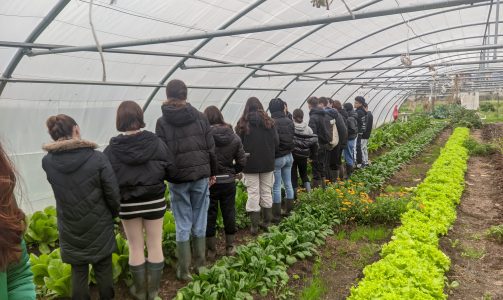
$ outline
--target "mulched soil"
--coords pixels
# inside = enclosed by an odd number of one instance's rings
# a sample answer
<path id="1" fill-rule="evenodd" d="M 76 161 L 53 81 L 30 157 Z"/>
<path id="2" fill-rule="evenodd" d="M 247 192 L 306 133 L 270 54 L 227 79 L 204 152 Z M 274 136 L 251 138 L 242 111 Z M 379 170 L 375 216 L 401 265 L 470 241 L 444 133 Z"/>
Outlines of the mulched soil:
<path id="1" fill-rule="evenodd" d="M 365 265 L 371 264 L 379 259 L 380 247 L 389 240 L 388 239 L 372 243 L 365 240 L 353 242 L 346 239 L 338 240 L 335 235 L 327 238 L 325 245 L 318 249 L 321 256 L 321 266 L 318 278 L 322 279 L 324 285 L 326 289 L 320 299 L 335 300 L 344 299 L 349 295 L 350 289 L 363 275 L 362 271 Z M 403 166 L 401 170 L 388 181 L 388 184 L 398 187 L 408 187 L 415 186 L 422 181 L 425 177 L 432 164 L 440 154 L 440 150 L 445 144 L 452 132 L 452 129 L 446 129 L 437 137 L 427 149 L 416 158 L 409 163 Z M 290 277 L 289 288 L 295 295 L 292 299 L 299 299 L 303 289 L 309 286 L 313 279 L 313 267 L 315 264 L 315 258 L 312 258 L 298 262 L 289 268 L 288 273 Z M 371 247 L 375 249 L 373 257 L 367 259 L 365 264 L 362 264 L 362 249 Z M 342 230 L 350 231 L 355 225 L 346 225 L 333 228 L 336 233 Z M 275 295 L 270 295 L 263 297 L 256 296 L 255 299 L 276 299 Z M 391 229 L 394 227 L 387 227 Z"/>
<path id="2" fill-rule="evenodd" d="M 486 236 L 487 229 L 494 225 L 503 224 L 503 156 L 499 153 L 485 157 L 470 157 L 468 165 L 468 170 L 466 176 L 466 188 L 458 209 L 458 217 L 451 231 L 441 239 L 441 248 L 451 259 L 451 269 L 447 276 L 450 282 L 455 281 L 459 282 L 459 287 L 446 291 L 451 299 L 461 299 L 465 300 L 478 299 L 503 299 L 503 245 L 497 243 Z M 486 126 L 481 130 L 472 131 L 472 137 L 486 142 L 494 138 L 503 136 L 503 124 L 492 124 Z"/>

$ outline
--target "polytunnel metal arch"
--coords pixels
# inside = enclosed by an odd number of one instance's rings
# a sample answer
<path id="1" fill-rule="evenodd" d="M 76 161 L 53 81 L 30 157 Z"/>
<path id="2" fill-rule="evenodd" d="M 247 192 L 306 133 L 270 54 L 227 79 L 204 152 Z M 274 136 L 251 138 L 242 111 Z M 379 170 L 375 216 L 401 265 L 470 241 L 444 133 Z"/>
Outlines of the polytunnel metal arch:
<path id="1" fill-rule="evenodd" d="M 47 14 L 44 18 L 32 31 L 25 40 L 26 43 L 31 43 L 35 41 L 44 31 L 52 22 L 57 16 L 66 6 L 71 0 L 60 0 Z M 20 48 L 16 52 L 14 56 L 10 61 L 6 68 L 3 72 L 2 77 L 5 78 L 10 78 L 13 73 L 21 60 L 24 57 L 25 53 L 24 49 Z M 0 96 L 8 82 L 0 79 Z"/>
<path id="2" fill-rule="evenodd" d="M 401 21 L 399 22 L 380 29 L 362 37 L 340 48 L 333 52 L 326 57 L 330 57 L 349 47 L 366 39 L 374 35 L 396 27 L 404 24 L 408 21 Z M 429 13 L 409 19 L 409 21 L 414 21 L 426 18 L 440 14 L 455 11 L 488 5 L 489 3 L 479 3 L 473 5 L 469 7 L 459 7 L 443 10 L 442 11 Z M 305 100 L 301 103 L 300 108 L 304 105 L 308 97 L 313 95 L 323 84 L 321 84 L 313 90 Z M 289 82 L 289 83 L 284 86 L 284 89 L 288 89 L 291 84 L 295 82 L 298 77 L 297 75 L 296 77 Z M 311 66 L 305 69 L 305 71 L 309 71 L 319 64 L 316 63 Z M 277 98 L 282 94 L 278 93 Z M 225 103 L 222 108 L 222 110 L 225 106 Z"/>

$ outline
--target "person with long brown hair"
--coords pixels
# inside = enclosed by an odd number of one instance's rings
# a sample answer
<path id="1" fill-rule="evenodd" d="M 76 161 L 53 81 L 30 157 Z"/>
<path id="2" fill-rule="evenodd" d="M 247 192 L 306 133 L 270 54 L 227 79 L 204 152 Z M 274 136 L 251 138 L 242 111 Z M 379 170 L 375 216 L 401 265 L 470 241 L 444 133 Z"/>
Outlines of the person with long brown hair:
<path id="1" fill-rule="evenodd" d="M 235 203 L 236 187 L 235 178 L 244 168 L 246 161 L 245 153 L 240 139 L 234 132 L 231 125 L 226 123 L 220 110 L 215 106 L 209 106 L 204 111 L 204 113 L 210 123 L 215 144 L 215 149 L 218 163 L 216 177 L 216 183 L 210 187 L 210 202 L 208 212 L 206 235 L 207 243 L 207 254 L 209 258 L 216 258 L 216 224 L 218 213 L 218 208 L 220 207 L 224 224 L 226 247 L 226 255 L 233 255 L 235 251 L 234 246 L 234 236 L 236 232 L 236 216 Z"/>
<path id="2" fill-rule="evenodd" d="M 272 197 L 273 173 L 275 166 L 275 154 L 279 146 L 279 137 L 274 124 L 274 120 L 267 115 L 259 99 L 255 97 L 252 97 L 247 100 L 244 111 L 236 126 L 236 133 L 241 137 L 245 152 L 249 154 L 246 165 L 243 171 L 244 175 L 244 181 L 247 188 L 248 198 L 246 209 L 250 216 L 251 222 L 251 233 L 255 236 L 258 232 L 258 228 L 260 220 L 261 210 L 263 211 L 263 219 L 262 228 L 267 229 L 272 218 L 272 207 L 273 201 Z"/>
<path id="3" fill-rule="evenodd" d="M 18 207 L 14 193 L 16 185 L 16 177 L 13 165 L 9 159 L 1 144 L 0 145 L 0 299 L 4 300 L 25 300 L 36 299 L 35 294 L 35 287 L 33 283 L 33 275 L 30 268 L 29 258 L 23 236 L 26 226 L 25 219 L 25 215 L 22 210 Z"/>
<path id="4" fill-rule="evenodd" d="M 121 194 L 121 205 L 119 215 L 125 231 L 129 247 L 129 268 L 131 272 L 133 281 L 130 291 L 136 299 L 153 299 L 157 297 L 164 265 L 164 259 L 162 247 L 162 239 L 163 221 L 166 208 L 165 194 L 166 188 L 164 181 L 170 169 L 173 165 L 172 158 L 165 143 L 153 133 L 142 129 L 145 125 L 143 112 L 140 106 L 134 101 L 124 101 L 117 107 L 116 128 L 121 134 L 111 139 L 108 147 L 104 150 L 104 154 L 109 158 L 118 180 Z M 145 259 L 145 244 L 147 245 L 148 255 Z"/>
<path id="5" fill-rule="evenodd" d="M 72 265 L 72 299 L 90 299 L 89 285 L 89 263 L 93 266 L 101 299 L 114 299 L 112 266 L 112 254 L 116 249 L 116 244 L 114 228 L 114 218 L 118 216 L 120 201 L 119 187 L 112 167 L 106 156 L 101 152 L 95 150 L 99 146 L 92 142 L 81 139 L 79 127 L 73 118 L 67 115 L 60 114 L 47 119 L 46 126 L 54 142 L 44 145 L 43 149 L 49 153 L 42 159 L 42 166 L 52 187 L 55 197 L 60 239 L 61 257 L 64 262 Z"/>

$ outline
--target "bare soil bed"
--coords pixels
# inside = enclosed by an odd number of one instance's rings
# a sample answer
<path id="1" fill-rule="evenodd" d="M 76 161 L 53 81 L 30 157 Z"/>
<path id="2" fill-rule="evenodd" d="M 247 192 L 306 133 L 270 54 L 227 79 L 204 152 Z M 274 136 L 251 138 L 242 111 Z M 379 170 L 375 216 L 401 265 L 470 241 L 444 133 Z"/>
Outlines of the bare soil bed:
<path id="1" fill-rule="evenodd" d="M 485 235 L 490 226 L 503 224 L 503 157 L 500 153 L 484 157 L 470 157 L 466 177 L 466 188 L 458 209 L 458 218 L 449 234 L 440 240 L 442 249 L 451 259 L 451 270 L 448 274 L 449 281 L 459 283 L 459 287 L 447 290 L 450 295 L 449 299 L 461 299 L 465 300 L 480 299 L 503 299 L 503 245 L 492 240 Z M 503 124 L 491 124 L 480 130 L 473 131 L 472 136 L 476 139 L 487 142 L 495 138 L 503 136 Z"/>

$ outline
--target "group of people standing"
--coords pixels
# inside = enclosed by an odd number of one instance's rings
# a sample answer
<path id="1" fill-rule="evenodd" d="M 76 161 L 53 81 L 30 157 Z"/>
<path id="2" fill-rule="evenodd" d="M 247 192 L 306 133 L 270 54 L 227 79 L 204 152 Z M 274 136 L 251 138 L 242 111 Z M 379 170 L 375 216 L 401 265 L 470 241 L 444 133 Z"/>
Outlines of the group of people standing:
<path id="1" fill-rule="evenodd" d="M 206 258 L 214 258 L 216 254 L 216 223 L 219 207 L 223 215 L 227 255 L 234 255 L 234 236 L 236 232 L 236 179 L 243 179 L 248 195 L 246 210 L 251 220 L 251 233 L 255 235 L 290 214 L 296 197 L 300 179 L 307 193 L 311 191 L 311 181 L 308 176 L 308 161 L 312 160 L 313 174 L 312 187 L 324 187 L 326 182 L 349 177 L 359 161 L 362 167 L 368 165 L 367 143 L 372 129 L 372 116 L 363 97 L 356 97 L 355 106 L 326 98 L 308 98 L 309 122 L 304 121 L 304 112 L 300 109 L 289 112 L 286 102 L 278 98 L 272 99 L 268 106 L 270 117 L 257 97 L 248 98 L 243 113 L 234 129 L 225 121 L 218 107 L 211 106 L 200 112 L 187 102 L 187 87 L 181 80 L 172 80 L 166 85 L 167 100 L 161 105 L 162 115 L 157 121 L 155 133 L 144 130 L 143 110 L 133 101 L 123 101 L 117 109 L 116 128 L 121 134 L 113 138 L 103 152 L 97 151 L 98 144 L 82 139 L 78 123 L 68 115 L 53 115 L 45 122 L 53 142 L 42 147 L 48 152 L 41 163 L 55 194 L 62 261 L 72 265 L 72 299 L 90 299 L 88 283 L 89 263 L 93 266 L 101 300 L 114 298 L 112 271 L 112 254 L 115 250 L 114 217 L 120 217 L 129 245 L 129 265 L 133 280 L 130 293 L 137 299 L 156 299 L 159 290 L 164 263 L 162 244 L 163 217 L 167 208 L 164 197 L 166 189 L 165 180 L 169 183 L 171 209 L 176 222 L 177 264 L 176 275 L 179 280 L 190 280 L 190 274 L 205 265 Z M 11 202 L 17 220 L 23 216 Z M 346 164 L 346 174 L 341 170 L 343 154 Z M 0 259 L 0 268 L 6 263 Z M 283 200 L 282 186 L 286 192 Z M 16 228 L 16 233 L 25 228 Z"/>

